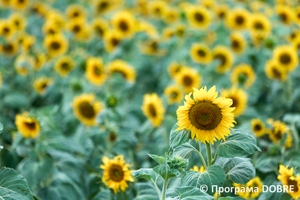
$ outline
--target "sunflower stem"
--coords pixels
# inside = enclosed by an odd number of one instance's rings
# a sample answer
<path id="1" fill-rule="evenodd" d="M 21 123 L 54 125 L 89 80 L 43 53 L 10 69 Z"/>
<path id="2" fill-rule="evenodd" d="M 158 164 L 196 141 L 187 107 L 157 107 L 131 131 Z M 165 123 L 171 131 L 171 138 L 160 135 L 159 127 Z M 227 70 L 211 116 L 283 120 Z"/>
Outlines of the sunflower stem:
<path id="1" fill-rule="evenodd" d="M 158 196 L 161 197 L 161 193 L 160 190 L 157 185 L 153 180 L 149 180 L 152 182 L 156 189 Z"/>
<path id="2" fill-rule="evenodd" d="M 216 152 L 213 160 L 212 161 L 212 166 L 214 164 L 217 158 L 217 152 Z"/>
<path id="3" fill-rule="evenodd" d="M 163 189 L 162 193 L 161 200 L 165 200 L 166 194 L 167 184 L 168 180 L 167 178 L 164 182 Z"/>
<path id="4" fill-rule="evenodd" d="M 201 153 L 202 152 L 197 152 L 197 153 L 201 159 L 202 162 L 205 169 L 207 169 L 206 161 L 205 160 Z"/>
<path id="5" fill-rule="evenodd" d="M 211 152 L 211 147 L 210 143 L 206 143 L 207 158 L 207 163 L 208 167 L 212 165 L 212 161 L 211 163 L 212 159 Z"/>

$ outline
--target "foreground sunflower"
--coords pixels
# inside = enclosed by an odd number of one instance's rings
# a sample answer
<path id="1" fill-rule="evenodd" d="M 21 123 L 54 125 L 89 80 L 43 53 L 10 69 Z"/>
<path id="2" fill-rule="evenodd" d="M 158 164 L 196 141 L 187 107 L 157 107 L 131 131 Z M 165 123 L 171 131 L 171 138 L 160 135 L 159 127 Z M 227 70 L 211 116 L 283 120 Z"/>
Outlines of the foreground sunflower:
<path id="1" fill-rule="evenodd" d="M 180 85 L 183 86 L 185 92 L 189 92 L 193 91 L 193 88 L 197 88 L 201 86 L 201 77 L 199 73 L 195 69 L 188 67 L 183 67 L 179 73 L 175 76 L 175 80 L 179 86 Z"/>
<path id="2" fill-rule="evenodd" d="M 104 170 L 102 181 L 109 187 L 114 190 L 114 193 L 117 193 L 120 189 L 124 192 L 128 186 L 127 182 L 134 182 L 134 180 L 131 174 L 131 170 L 127 169 L 132 165 L 128 164 L 124 164 L 127 162 L 126 161 L 123 156 L 124 155 L 119 155 L 111 159 L 110 159 L 105 156 L 103 156 L 102 160 L 104 164 L 105 165 L 100 165 L 100 168 Z"/>
<path id="3" fill-rule="evenodd" d="M 235 107 L 234 114 L 236 116 L 238 116 L 244 113 L 247 107 L 247 94 L 244 90 L 234 87 L 230 88 L 232 89 L 222 91 L 222 92 L 221 96 L 223 97 L 232 99 L 233 103 L 232 103 L 231 107 Z"/>
<path id="4" fill-rule="evenodd" d="M 39 123 L 37 119 L 33 118 L 30 117 L 28 112 L 23 112 L 25 113 L 16 115 L 16 118 L 15 123 L 19 132 L 26 138 L 35 138 L 39 135 L 40 131 L 40 127 Z"/>
<path id="5" fill-rule="evenodd" d="M 88 81 L 92 84 L 98 86 L 102 85 L 106 79 L 106 73 L 104 72 L 104 68 L 102 59 L 99 57 L 92 57 L 88 59 L 86 63 L 86 70 L 85 75 Z"/>
<path id="6" fill-rule="evenodd" d="M 241 85 L 247 88 L 251 87 L 253 84 L 256 78 L 256 77 L 255 73 L 253 69 L 250 65 L 246 64 L 241 64 L 237 66 L 236 66 L 232 72 L 231 77 L 231 81 L 233 85 Z"/>
<path id="7" fill-rule="evenodd" d="M 150 120 L 153 125 L 153 126 L 157 127 L 160 126 L 160 125 L 164 118 L 165 111 L 162 100 L 160 99 L 156 93 L 152 93 L 154 94 L 145 94 L 144 97 L 143 104 L 141 108 L 145 116 Z"/>
<path id="8" fill-rule="evenodd" d="M 102 103 L 98 101 L 95 100 L 95 95 L 93 94 L 82 94 L 82 95 L 75 97 L 74 97 L 72 105 L 74 114 L 81 122 L 87 126 L 95 126 L 96 124 L 96 118 L 98 114 L 99 114 L 103 107 Z"/>
<path id="9" fill-rule="evenodd" d="M 274 49 L 273 54 L 274 59 L 278 61 L 276 62 L 283 68 L 288 71 L 293 71 L 298 65 L 298 60 L 297 51 L 291 46 L 285 45 L 281 45 L 283 46 L 278 46 Z"/>
<path id="10" fill-rule="evenodd" d="M 293 167 L 289 169 L 288 170 L 288 166 L 284 167 L 283 165 L 280 165 L 279 171 L 280 175 L 279 174 L 277 178 L 281 181 L 283 186 L 288 186 L 288 194 L 289 194 L 295 199 L 299 199 L 300 197 L 300 176 L 294 177 Z M 293 187 L 294 188 L 290 190 L 291 187 Z"/>
<path id="11" fill-rule="evenodd" d="M 33 84 L 35 90 L 38 94 L 42 95 L 46 93 L 48 87 L 53 84 L 53 79 L 45 77 L 41 77 L 41 78 L 36 79 Z"/>
<path id="12" fill-rule="evenodd" d="M 191 58 L 192 58 L 194 62 L 202 64 L 206 64 L 210 62 L 212 58 L 211 52 L 210 52 L 209 48 L 205 45 L 203 45 L 199 43 L 194 43 L 191 48 L 190 51 Z"/>
<path id="13" fill-rule="evenodd" d="M 118 74 L 122 76 L 125 80 L 131 83 L 134 83 L 135 81 L 136 76 L 136 72 L 134 68 L 130 65 L 124 61 L 118 59 L 112 62 L 108 65 L 108 70 L 110 74 Z"/>
<path id="14" fill-rule="evenodd" d="M 259 119 L 252 119 L 251 122 L 251 129 L 255 135 L 255 136 L 259 137 L 265 134 L 266 132 L 266 128 L 263 122 Z"/>
<path id="15" fill-rule="evenodd" d="M 180 106 L 177 110 L 177 114 L 178 124 L 176 124 L 180 127 L 176 130 L 188 129 L 186 130 L 191 130 L 191 139 L 196 138 L 196 141 L 200 140 L 203 143 L 213 143 L 217 140 L 223 139 L 230 134 L 230 129 L 235 125 L 234 116 L 233 112 L 235 108 L 230 107 L 232 104 L 232 100 L 222 97 L 217 98 L 218 93 L 214 85 L 208 92 L 205 86 L 199 90 L 194 88 L 194 92 L 189 94 L 185 96 L 184 106 Z"/>

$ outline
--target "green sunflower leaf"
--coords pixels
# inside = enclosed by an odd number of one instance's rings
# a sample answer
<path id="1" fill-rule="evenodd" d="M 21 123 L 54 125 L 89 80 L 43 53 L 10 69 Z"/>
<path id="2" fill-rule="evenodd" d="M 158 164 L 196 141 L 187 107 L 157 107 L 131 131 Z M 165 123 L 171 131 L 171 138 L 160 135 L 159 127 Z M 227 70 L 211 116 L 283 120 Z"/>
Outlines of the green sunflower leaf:
<path id="1" fill-rule="evenodd" d="M 218 147 L 217 150 L 219 156 L 227 158 L 241 157 L 245 156 L 250 155 L 257 151 L 261 151 L 259 147 L 256 145 L 256 141 L 254 137 L 252 135 L 244 133 L 240 131 L 236 131 L 231 135 L 226 138 L 226 141 L 222 142 Z"/>
<path id="2" fill-rule="evenodd" d="M 198 199 L 205 200 L 213 200 L 214 198 L 214 197 L 200 191 L 199 188 L 191 187 L 179 187 L 176 192 L 177 196 L 173 197 L 170 197 L 165 200 L 200 200 Z"/>
<path id="3" fill-rule="evenodd" d="M 92 200 L 107 199 L 107 200 L 111 199 L 111 194 L 110 190 L 103 190 L 99 192 L 93 197 L 93 199 Z"/>
<path id="4" fill-rule="evenodd" d="M 161 177 L 165 180 L 166 180 L 172 177 L 175 177 L 176 175 L 172 173 L 170 167 L 166 164 L 162 164 L 164 165 L 159 165 L 153 168 L 154 171 L 160 175 L 161 175 Z"/>
<path id="5" fill-rule="evenodd" d="M 149 158 L 150 157 L 160 164 L 164 164 L 165 160 L 165 158 L 164 157 L 152 154 L 148 154 Z"/>
<path id="6" fill-rule="evenodd" d="M 194 140 L 189 140 L 189 142 L 187 142 L 175 148 L 174 153 L 175 156 L 179 156 L 187 159 L 188 158 L 189 158 L 192 152 L 194 152 L 198 154 L 201 153 L 201 143 L 198 143 Z"/>
<path id="7" fill-rule="evenodd" d="M 219 199 L 217 200 L 246 200 L 244 198 L 240 197 L 219 197 Z"/>
<path id="8" fill-rule="evenodd" d="M 136 178 L 140 178 L 148 180 L 152 182 L 156 183 L 159 176 L 160 175 L 155 172 L 155 170 L 154 172 L 152 168 L 142 168 L 134 171 L 132 171 L 132 175 Z"/>
<path id="9" fill-rule="evenodd" d="M 21 199 L 24 200 L 33 200 L 33 198 L 27 182 L 24 177 L 20 175 L 14 170 L 10 168 L 4 167 L 3 166 L 0 170 L 0 199 L 11 200 Z"/>
<path id="10" fill-rule="evenodd" d="M 255 174 L 255 169 L 252 163 L 250 158 L 242 158 L 238 157 L 234 158 L 224 158 L 220 157 L 216 160 L 215 164 L 216 166 L 220 166 L 225 172 L 227 177 L 228 177 L 235 183 L 245 184 L 253 178 L 254 178 Z"/>
<path id="11" fill-rule="evenodd" d="M 190 131 L 188 130 L 184 130 L 186 129 L 176 131 L 176 129 L 180 126 L 177 126 L 177 122 L 172 128 L 171 132 L 170 133 L 170 146 L 173 150 L 174 149 L 180 145 L 186 142 L 190 139 Z"/>

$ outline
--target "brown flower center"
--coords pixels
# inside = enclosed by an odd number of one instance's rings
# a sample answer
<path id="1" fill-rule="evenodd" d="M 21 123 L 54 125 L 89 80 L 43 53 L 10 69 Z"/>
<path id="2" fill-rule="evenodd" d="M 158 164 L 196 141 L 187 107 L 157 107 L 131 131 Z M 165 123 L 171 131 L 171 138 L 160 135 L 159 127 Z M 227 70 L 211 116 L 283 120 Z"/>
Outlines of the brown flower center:
<path id="1" fill-rule="evenodd" d="M 299 183 L 295 180 L 291 180 L 289 177 L 288 184 L 289 186 L 293 186 L 293 190 L 290 192 L 297 193 L 299 191 L 298 184 Z"/>
<path id="2" fill-rule="evenodd" d="M 202 13 L 196 12 L 194 15 L 195 20 L 198 22 L 203 22 L 204 20 L 204 15 L 203 17 Z"/>
<path id="3" fill-rule="evenodd" d="M 60 49 L 61 45 L 59 42 L 55 41 L 53 41 L 50 46 L 51 46 L 52 49 L 56 50 Z"/>
<path id="4" fill-rule="evenodd" d="M 237 108 L 239 104 L 239 102 L 237 98 L 235 97 L 230 97 L 228 98 L 232 99 L 232 103 L 231 107 L 233 107 Z"/>
<path id="5" fill-rule="evenodd" d="M 72 29 L 73 32 L 76 33 L 80 32 L 82 28 L 81 27 L 80 25 L 74 25 Z"/>
<path id="6" fill-rule="evenodd" d="M 201 57 L 205 57 L 206 55 L 205 51 L 201 49 L 200 48 L 197 52 L 197 54 Z"/>
<path id="7" fill-rule="evenodd" d="M 264 28 L 263 24 L 260 22 L 255 22 L 254 24 L 254 28 L 257 30 L 263 30 Z"/>
<path id="8" fill-rule="evenodd" d="M 240 48 L 240 44 L 239 41 L 238 41 L 234 39 L 232 39 L 231 44 L 232 48 L 235 49 L 239 49 Z"/>
<path id="9" fill-rule="evenodd" d="M 122 31 L 126 32 L 128 29 L 129 28 L 127 22 L 123 20 L 119 22 L 119 27 L 121 30 Z"/>
<path id="10" fill-rule="evenodd" d="M 189 86 L 192 85 L 193 81 L 193 79 L 189 76 L 184 76 L 183 79 L 183 83 L 185 86 Z"/>
<path id="11" fill-rule="evenodd" d="M 98 76 L 100 76 L 102 73 L 101 69 L 97 66 L 94 66 L 93 70 L 94 68 L 94 74 Z"/>
<path id="12" fill-rule="evenodd" d="M 220 123 L 222 119 L 222 114 L 220 108 L 215 104 L 214 104 L 210 101 L 198 101 L 190 110 L 189 114 L 189 118 L 192 124 L 197 128 L 203 130 L 212 130 L 216 128 Z"/>
<path id="13" fill-rule="evenodd" d="M 116 38 L 112 38 L 111 40 L 111 44 L 115 47 L 116 46 L 120 43 L 120 40 Z"/>
<path id="14" fill-rule="evenodd" d="M 221 64 L 221 66 L 225 65 L 226 63 L 226 57 L 222 54 L 216 54 L 215 56 L 214 54 L 214 59 L 217 60 L 219 60 Z"/>
<path id="15" fill-rule="evenodd" d="M 289 64 L 291 62 L 291 58 L 289 54 L 285 53 L 284 53 L 280 55 L 279 59 L 282 64 Z"/>
<path id="16" fill-rule="evenodd" d="M 281 79 L 282 75 L 282 73 L 277 69 L 275 68 L 277 67 L 273 67 L 272 70 L 273 76 L 276 78 Z"/>
<path id="17" fill-rule="evenodd" d="M 241 25 L 243 25 L 245 21 L 244 17 L 239 15 L 240 16 L 237 16 L 235 20 L 236 24 Z"/>
<path id="18" fill-rule="evenodd" d="M 61 68 L 66 71 L 69 71 L 70 70 L 70 66 L 68 62 L 64 62 L 61 64 Z"/>
<path id="19" fill-rule="evenodd" d="M 156 109 L 154 105 L 152 103 L 148 105 L 148 109 L 152 117 L 156 117 L 157 115 Z"/>
<path id="20" fill-rule="evenodd" d="M 262 126 L 259 124 L 255 124 L 254 129 L 256 131 L 258 131 L 262 130 Z"/>
<path id="21" fill-rule="evenodd" d="M 116 182 L 119 182 L 123 180 L 124 176 L 124 172 L 121 166 L 114 164 L 112 166 L 111 164 L 109 171 L 109 175 L 110 179 Z"/>
<path id="22" fill-rule="evenodd" d="M 90 119 L 94 118 L 96 114 L 94 109 L 92 105 L 88 102 L 83 102 L 79 104 L 79 110 L 80 114 L 84 116 L 85 118 L 89 118 Z"/>
<path id="23" fill-rule="evenodd" d="M 34 122 L 24 122 L 24 124 L 26 127 L 27 128 L 31 130 L 35 130 L 36 128 L 36 123 Z"/>

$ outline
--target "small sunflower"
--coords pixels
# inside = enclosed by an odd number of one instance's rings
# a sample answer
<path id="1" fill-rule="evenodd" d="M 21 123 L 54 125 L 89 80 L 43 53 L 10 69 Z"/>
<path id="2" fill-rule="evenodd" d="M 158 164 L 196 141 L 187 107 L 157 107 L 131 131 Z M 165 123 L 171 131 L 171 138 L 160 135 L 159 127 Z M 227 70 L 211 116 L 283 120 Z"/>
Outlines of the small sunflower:
<path id="1" fill-rule="evenodd" d="M 169 7 L 164 14 L 164 21 L 169 24 L 170 24 L 174 23 L 178 21 L 180 17 L 180 12 L 177 8 L 173 7 Z"/>
<path id="2" fill-rule="evenodd" d="M 285 69 L 280 66 L 277 60 L 271 59 L 266 64 L 265 68 L 265 72 L 268 78 L 274 80 L 285 81 L 287 78 L 287 73 Z"/>
<path id="3" fill-rule="evenodd" d="M 109 26 L 107 21 L 103 19 L 99 18 L 93 20 L 92 25 L 93 30 L 97 37 L 102 38 L 103 38 L 103 37 L 108 29 Z"/>
<path id="4" fill-rule="evenodd" d="M 45 54 L 44 53 L 40 53 L 36 55 L 34 59 L 34 69 L 37 70 L 41 70 L 46 62 L 47 58 Z"/>
<path id="5" fill-rule="evenodd" d="M 121 44 L 122 40 L 122 34 L 119 32 L 115 30 L 110 30 L 106 32 L 105 32 L 104 36 L 104 40 L 105 46 L 107 52 L 111 52 L 113 51 Z"/>
<path id="6" fill-rule="evenodd" d="M 85 7 L 81 5 L 77 4 L 73 4 L 69 6 L 68 7 L 66 10 L 66 14 L 69 18 L 70 19 L 74 19 L 79 20 L 77 19 L 82 19 L 86 18 L 87 14 Z"/>
<path id="7" fill-rule="evenodd" d="M 15 27 L 16 30 L 24 30 L 26 26 L 26 18 L 19 13 L 17 12 L 12 14 L 11 14 L 9 18 L 9 19 Z"/>
<path id="8" fill-rule="evenodd" d="M 297 36 L 292 42 L 292 46 L 294 47 L 294 51 L 295 49 L 298 53 L 300 50 L 300 36 Z"/>
<path id="9" fill-rule="evenodd" d="M 183 67 L 180 71 L 175 77 L 175 82 L 176 80 L 177 84 L 183 86 L 185 92 L 189 92 L 193 91 L 193 88 L 199 88 L 201 85 L 201 77 L 199 73 L 194 69 L 189 67 Z"/>
<path id="10" fill-rule="evenodd" d="M 175 34 L 173 28 L 168 27 L 164 28 L 164 29 L 162 33 L 162 36 L 163 40 L 168 41 L 172 38 L 173 38 Z"/>
<path id="11" fill-rule="evenodd" d="M 136 29 L 135 21 L 134 17 L 130 12 L 126 11 L 122 11 L 115 14 L 112 18 L 112 23 L 115 29 L 119 31 L 122 35 L 122 36 L 126 37 L 130 37 L 131 36 L 135 33 Z"/>
<path id="12" fill-rule="evenodd" d="M 193 168 L 190 169 L 190 171 L 196 171 L 202 173 L 204 173 L 206 171 L 203 165 L 202 167 L 201 165 L 200 169 L 198 166 L 194 165 Z"/>
<path id="13" fill-rule="evenodd" d="M 163 106 L 163 103 L 156 93 L 152 93 L 154 94 L 145 94 L 144 97 L 143 104 L 141 108 L 144 114 L 153 125 L 153 126 L 158 127 L 162 122 L 164 118 L 165 110 Z"/>
<path id="14" fill-rule="evenodd" d="M 87 126 L 95 126 L 96 124 L 96 118 L 97 116 L 103 108 L 103 106 L 101 102 L 95 100 L 95 95 L 93 94 L 82 94 L 82 95 L 74 97 L 72 105 L 74 114 L 79 121 Z"/>
<path id="15" fill-rule="evenodd" d="M 252 119 L 251 122 L 251 129 L 255 135 L 256 137 L 260 137 L 266 133 L 266 128 L 263 122 L 259 119 Z"/>
<path id="16" fill-rule="evenodd" d="M 214 10 L 219 19 L 223 19 L 226 18 L 229 8 L 227 4 L 219 4 L 221 5 L 216 5 L 216 8 L 215 6 Z"/>
<path id="17" fill-rule="evenodd" d="M 114 10 L 121 6 L 124 2 L 124 0 L 95 0 L 93 5 L 95 12 L 96 15 L 102 15 Z"/>
<path id="18" fill-rule="evenodd" d="M 240 30 L 242 29 L 246 29 L 248 26 L 250 18 L 250 14 L 246 9 L 240 8 L 236 8 L 230 11 L 229 11 L 226 17 L 226 24 L 230 27 L 234 29 L 238 29 Z"/>
<path id="19" fill-rule="evenodd" d="M 16 30 L 15 26 L 11 20 L 0 20 L 0 36 L 7 38 L 9 38 L 14 34 Z"/>
<path id="20" fill-rule="evenodd" d="M 288 71 L 293 71 L 298 65 L 298 56 L 296 50 L 291 46 L 285 45 L 281 45 L 283 46 L 278 46 L 274 49 L 273 54 L 274 59 L 277 61 L 278 65 Z"/>
<path id="21" fill-rule="evenodd" d="M 148 22 L 144 21 L 140 21 L 138 24 L 138 31 L 140 32 L 144 32 L 150 37 L 155 38 L 159 36 L 157 35 L 159 35 L 157 30 L 155 26 L 152 24 Z"/>
<path id="22" fill-rule="evenodd" d="M 16 115 L 15 122 L 16 125 L 19 132 L 26 138 L 36 138 L 38 135 L 39 137 L 40 130 L 40 126 L 38 120 L 34 118 L 30 117 L 28 112 L 23 112 L 25 113 Z"/>
<path id="23" fill-rule="evenodd" d="M 114 190 L 114 193 L 117 193 L 121 189 L 124 193 L 128 186 L 127 182 L 134 182 L 134 180 L 131 174 L 131 170 L 127 169 L 132 165 L 128 164 L 125 164 L 126 162 L 123 156 L 124 155 L 119 155 L 111 159 L 110 159 L 105 156 L 103 156 L 102 160 L 104 165 L 100 165 L 100 168 L 104 170 L 102 181 L 109 187 Z"/>
<path id="24" fill-rule="evenodd" d="M 198 7 L 191 7 L 187 12 L 187 17 L 189 22 L 193 27 L 198 28 L 204 29 L 209 26 L 211 22 L 211 18 L 209 13 L 207 9 L 206 8 L 201 6 L 196 6 Z"/>
<path id="25" fill-rule="evenodd" d="M 243 54 L 243 53 L 247 47 L 247 42 L 243 36 L 243 35 L 237 32 L 234 32 L 230 34 L 231 49 L 237 54 Z"/>
<path id="26" fill-rule="evenodd" d="M 42 27 L 42 31 L 44 35 L 53 35 L 58 34 L 60 33 L 61 29 L 54 21 L 46 21 L 43 25 Z"/>
<path id="27" fill-rule="evenodd" d="M 198 43 L 194 43 L 191 48 L 190 51 L 190 55 L 194 62 L 204 64 L 208 64 L 212 59 L 212 55 L 209 48 L 205 45 Z"/>
<path id="28" fill-rule="evenodd" d="M 293 13 L 294 13 L 291 7 L 284 5 L 277 5 L 275 9 L 278 16 L 283 23 L 288 25 L 289 24 L 293 21 L 294 17 Z"/>
<path id="29" fill-rule="evenodd" d="M 272 141 L 272 142 L 277 143 L 279 142 L 279 140 L 283 139 L 283 135 L 286 134 L 287 134 L 286 142 L 285 146 L 286 148 L 290 148 L 292 145 L 292 138 L 291 133 L 288 127 L 285 123 L 278 120 L 274 121 L 271 119 L 270 118 L 269 122 L 272 126 L 272 128 L 268 130 L 268 132 L 269 136 Z"/>
<path id="30" fill-rule="evenodd" d="M 147 4 L 147 10 L 150 16 L 154 17 L 155 18 L 160 19 L 164 17 L 162 16 L 164 16 L 168 6 L 167 3 L 161 0 L 154 0 L 156 1 L 151 1 L 148 3 Z"/>
<path id="31" fill-rule="evenodd" d="M 38 94 L 42 95 L 46 93 L 48 87 L 53 84 L 53 79 L 45 77 L 41 77 L 41 78 L 36 79 L 33 84 L 35 90 Z"/>
<path id="32" fill-rule="evenodd" d="M 231 50 L 224 46 L 216 46 L 213 50 L 212 55 L 213 53 L 213 58 L 214 60 L 218 60 L 220 63 L 217 67 L 216 71 L 220 73 L 224 73 L 230 69 L 233 64 L 234 60 Z"/>
<path id="33" fill-rule="evenodd" d="M 178 124 L 179 128 L 176 130 L 188 129 L 186 130 L 191 130 L 191 137 L 192 139 L 196 137 L 196 141 L 200 140 L 203 143 L 207 143 L 211 142 L 213 144 L 217 140 L 223 139 L 230 134 L 230 129 L 235 125 L 234 116 L 233 112 L 235 108 L 230 107 L 233 100 L 222 97 L 217 98 L 218 92 L 215 91 L 216 89 L 214 85 L 208 92 L 205 86 L 199 90 L 194 88 L 194 92 L 189 94 L 185 96 L 184 106 L 180 106 L 177 110 L 177 114 Z"/>
<path id="34" fill-rule="evenodd" d="M 23 76 L 27 76 L 32 70 L 33 72 L 34 64 L 34 58 L 26 54 L 20 54 L 16 59 L 14 63 L 15 68 L 18 74 L 22 75 Z"/>
<path id="35" fill-rule="evenodd" d="M 72 20 L 67 24 L 68 30 L 72 33 L 76 40 L 88 40 L 90 35 L 90 27 L 88 23 L 85 20 L 81 19 L 75 19 L 77 20 Z"/>
<path id="36" fill-rule="evenodd" d="M 176 36 L 178 36 L 180 38 L 184 37 L 186 34 L 186 26 L 183 24 L 178 24 L 175 28 L 174 32 Z"/>
<path id="37" fill-rule="evenodd" d="M 94 85 L 95 85 L 99 86 L 103 84 L 106 79 L 106 75 L 105 73 L 102 59 L 97 57 L 92 57 L 88 59 L 86 63 L 86 70 L 85 75 L 88 81 Z"/>
<path id="38" fill-rule="evenodd" d="M 280 175 L 279 174 L 277 178 L 281 181 L 283 186 L 288 186 L 288 191 L 287 193 L 291 195 L 294 199 L 299 199 L 300 197 L 300 176 L 295 177 L 294 174 L 293 167 L 289 169 L 288 170 L 288 166 L 286 166 L 280 165 L 279 171 Z M 290 191 L 290 188 L 294 188 L 292 189 Z"/>
<path id="39" fill-rule="evenodd" d="M 269 36 L 271 32 L 272 28 L 271 23 L 267 17 L 265 15 L 256 13 L 255 15 L 254 13 L 250 19 L 249 24 L 249 28 L 252 33 L 254 36 L 255 37 L 265 38 Z"/>
<path id="40" fill-rule="evenodd" d="M 62 77 L 64 77 L 68 76 L 68 75 L 74 68 L 75 64 L 73 60 L 70 56 L 64 56 L 60 58 L 56 61 L 56 62 L 54 66 L 55 71 Z"/>
<path id="41" fill-rule="evenodd" d="M 130 65 L 124 61 L 118 59 L 116 60 L 115 60 L 108 65 L 108 70 L 110 74 L 118 74 L 122 76 L 126 81 L 133 83 L 135 82 L 136 74 L 136 72 L 134 68 Z"/>
<path id="42" fill-rule="evenodd" d="M 23 52 L 27 52 L 32 49 L 32 48 L 36 42 L 36 37 L 32 35 L 28 35 L 24 37 L 22 42 L 22 46 L 21 44 Z"/>
<path id="43" fill-rule="evenodd" d="M 69 46 L 67 38 L 66 38 L 61 34 L 56 34 L 54 35 L 47 35 L 44 40 L 44 45 L 49 54 L 49 55 L 54 56 L 61 55 L 67 52 Z"/>
<path id="44" fill-rule="evenodd" d="M 250 65 L 246 64 L 240 64 L 236 66 L 232 72 L 231 77 L 231 81 L 233 85 L 241 85 L 246 87 L 247 88 L 251 87 L 255 81 L 256 77 L 255 73 L 253 69 Z"/>
<path id="45" fill-rule="evenodd" d="M 260 179 L 259 177 L 256 177 L 252 179 L 244 185 L 234 183 L 232 186 L 242 188 L 240 187 L 249 188 L 253 188 L 253 191 L 249 191 L 249 189 L 243 189 L 245 190 L 240 189 L 240 190 L 237 194 L 241 197 L 246 199 L 250 199 L 258 197 L 262 191 L 263 184 Z"/>
<path id="46" fill-rule="evenodd" d="M 160 41 L 158 39 L 152 38 L 150 39 L 149 39 L 144 42 L 143 43 L 140 47 L 142 53 L 146 55 L 163 56 L 167 53 L 166 50 L 160 48 Z"/>
<path id="47" fill-rule="evenodd" d="M 31 12 L 34 12 L 32 13 L 40 15 L 44 17 L 45 17 L 49 9 L 48 5 L 45 2 L 37 1 L 32 3 L 34 4 L 31 7 Z"/>
<path id="48" fill-rule="evenodd" d="M 14 8 L 22 10 L 20 9 L 23 9 L 27 8 L 27 7 L 29 3 L 29 0 L 11 0 L 11 4 Z"/>
<path id="49" fill-rule="evenodd" d="M 181 88 L 176 85 L 169 85 L 171 86 L 167 86 L 164 91 L 164 95 L 168 97 L 168 102 L 169 104 L 180 103 L 182 101 L 183 97 L 183 93 L 181 89 Z"/>
<path id="50" fill-rule="evenodd" d="M 6 41 L 6 43 L 4 43 L 0 44 L 0 53 L 5 55 L 9 57 L 12 56 L 16 55 L 18 51 L 18 45 L 16 41 Z"/>
<path id="51" fill-rule="evenodd" d="M 247 94 L 244 90 L 236 88 L 237 87 L 232 87 L 231 89 L 222 91 L 222 92 L 221 96 L 226 98 L 228 99 L 232 99 L 232 103 L 231 107 L 235 107 L 234 114 L 234 116 L 238 117 L 239 116 L 244 113 L 247 107 L 247 103 L 248 97 L 247 99 Z"/>
<path id="52" fill-rule="evenodd" d="M 46 15 L 46 20 L 49 21 L 53 22 L 57 27 L 61 29 L 65 26 L 66 22 L 66 18 L 65 17 L 60 11 L 56 10 L 53 10 L 49 11 Z"/>
<path id="53" fill-rule="evenodd" d="M 172 62 L 168 67 L 168 71 L 171 78 L 175 78 L 176 75 L 182 70 L 183 66 L 177 62 Z"/>

